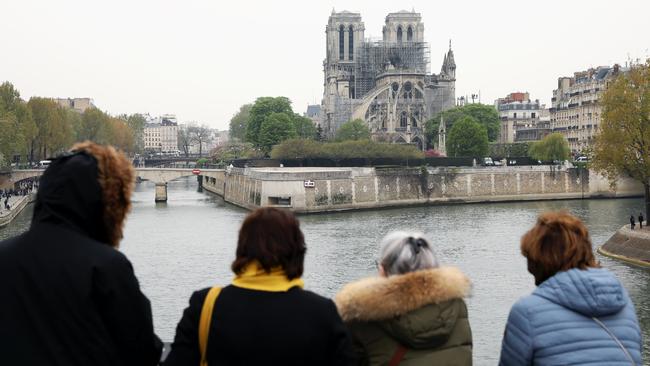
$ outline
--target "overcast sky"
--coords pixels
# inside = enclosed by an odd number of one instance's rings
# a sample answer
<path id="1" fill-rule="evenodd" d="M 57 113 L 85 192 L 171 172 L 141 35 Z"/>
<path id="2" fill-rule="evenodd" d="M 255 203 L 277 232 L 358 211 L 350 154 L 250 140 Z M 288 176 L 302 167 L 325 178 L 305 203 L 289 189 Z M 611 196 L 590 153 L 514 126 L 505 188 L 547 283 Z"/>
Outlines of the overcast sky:
<path id="1" fill-rule="evenodd" d="M 548 103 L 558 78 L 594 66 L 624 63 L 628 57 L 646 59 L 650 48 L 650 0 L 573 0 L 517 1 L 511 0 L 388 1 L 380 0 L 358 1 L 217 1 L 150 1 L 132 0 L 90 1 L 60 0 L 56 1 L 0 0 L 0 80 L 12 81 L 25 100 L 32 96 L 61 97 L 92 97 L 99 108 L 113 114 L 127 113 L 176 114 L 180 122 L 197 121 L 224 130 L 239 106 L 261 96 L 286 96 L 292 99 L 295 112 L 304 113 L 308 104 L 320 103 L 323 91 L 322 63 L 325 56 L 325 27 L 332 9 L 360 12 L 365 25 L 365 36 L 380 37 L 386 14 L 405 9 L 421 13 L 425 28 L 425 40 L 431 44 L 431 71 L 438 73 L 451 38 L 457 62 L 457 96 L 480 92 L 482 101 L 488 104 L 512 91 L 529 91 L 532 98 Z"/>

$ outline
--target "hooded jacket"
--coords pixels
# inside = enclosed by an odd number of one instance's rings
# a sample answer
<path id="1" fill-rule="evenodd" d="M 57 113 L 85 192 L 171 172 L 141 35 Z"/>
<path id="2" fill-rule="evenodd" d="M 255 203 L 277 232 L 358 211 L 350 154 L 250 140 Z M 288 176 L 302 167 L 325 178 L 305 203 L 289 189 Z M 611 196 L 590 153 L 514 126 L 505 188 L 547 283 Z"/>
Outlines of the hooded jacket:
<path id="1" fill-rule="evenodd" d="M 627 293 L 615 276 L 605 269 L 591 268 L 586 270 L 573 269 L 556 274 L 539 285 L 532 294 L 521 299 L 513 305 L 508 318 L 501 351 L 500 365 L 631 365 L 625 354 L 616 342 L 592 317 L 599 319 L 622 343 L 633 358 L 637 365 L 641 365 L 641 334 L 633 305 Z"/>
<path id="2" fill-rule="evenodd" d="M 124 255 L 109 245 L 113 238 L 121 237 L 121 225 L 107 225 L 116 212 L 106 212 L 114 205 L 129 206 L 123 202 L 104 202 L 107 196 L 124 199 L 123 194 L 109 190 L 121 186 L 127 194 L 131 189 L 108 181 L 110 175 L 98 167 L 98 159 L 88 153 L 77 153 L 55 160 L 41 178 L 31 227 L 26 233 L 0 243 L 0 353 L 1 364 L 9 365 L 156 365 L 159 359 L 162 345 L 153 330 L 150 302 L 141 292 L 131 264 Z M 106 163 L 106 156 L 101 156 L 99 165 Z"/>
<path id="3" fill-rule="evenodd" d="M 399 365 L 472 365 L 472 340 L 466 305 L 462 298 L 468 295 L 471 287 L 469 280 L 460 270 L 452 267 L 435 268 L 387 277 L 376 277 L 365 279 L 349 284 L 336 296 L 335 301 L 342 318 L 351 331 L 360 365 L 387 365 L 394 356 L 399 346 L 407 349 Z"/>

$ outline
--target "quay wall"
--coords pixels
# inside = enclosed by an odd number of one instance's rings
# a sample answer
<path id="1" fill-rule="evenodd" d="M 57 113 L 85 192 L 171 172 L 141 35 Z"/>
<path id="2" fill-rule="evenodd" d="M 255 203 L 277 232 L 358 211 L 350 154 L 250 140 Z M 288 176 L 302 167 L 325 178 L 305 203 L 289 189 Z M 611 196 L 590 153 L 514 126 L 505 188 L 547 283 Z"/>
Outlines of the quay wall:
<path id="1" fill-rule="evenodd" d="M 642 187 L 630 180 L 622 179 L 614 191 L 605 179 L 584 169 L 536 167 L 427 168 L 233 168 L 214 177 L 204 177 L 203 188 L 221 196 L 225 201 L 249 209 L 265 206 L 284 207 L 300 213 L 321 212 L 428 204 L 541 200 L 606 197 L 621 197 L 642 195 Z"/>
<path id="2" fill-rule="evenodd" d="M 597 249 L 600 254 L 630 263 L 636 265 L 650 268 L 650 231 L 644 225 L 644 229 L 631 230 L 629 226 L 625 225 L 618 230 L 609 240 Z"/>
<path id="3" fill-rule="evenodd" d="M 31 202 L 35 201 L 36 197 L 36 193 L 32 193 L 28 195 L 23 197 L 22 197 L 20 201 L 13 206 L 10 211 L 3 210 L 0 216 L 0 228 L 6 226 L 14 220 L 24 209 Z"/>

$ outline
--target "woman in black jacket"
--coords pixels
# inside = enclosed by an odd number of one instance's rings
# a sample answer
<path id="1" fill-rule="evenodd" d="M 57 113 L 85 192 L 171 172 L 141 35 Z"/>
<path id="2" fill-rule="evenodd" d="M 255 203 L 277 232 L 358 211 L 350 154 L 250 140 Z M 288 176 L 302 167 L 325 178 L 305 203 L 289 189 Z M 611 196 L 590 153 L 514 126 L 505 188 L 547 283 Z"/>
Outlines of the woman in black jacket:
<path id="1" fill-rule="evenodd" d="M 204 360 L 213 365 L 347 365 L 350 345 L 347 332 L 332 301 L 303 289 L 302 273 L 304 257 L 306 250 L 303 236 L 297 219 L 289 212 L 273 208 L 261 208 L 248 215 L 240 230 L 236 258 L 232 265 L 235 276 L 233 283 L 220 290 L 212 311 L 203 312 L 209 288 L 194 292 L 177 327 L 175 339 L 165 365 L 199 365 L 202 357 L 199 336 L 200 317 L 212 316 L 206 329 L 207 343 Z"/>
<path id="2" fill-rule="evenodd" d="M 163 346 L 153 331 L 150 303 L 141 292 L 130 262 L 116 249 L 122 237 L 123 222 L 131 204 L 130 199 L 135 174 L 129 160 L 113 148 L 89 143 L 73 145 L 73 152 L 54 160 L 41 178 L 31 228 L 25 233 L 0 244 L 0 363 L 6 365 L 157 365 Z"/>

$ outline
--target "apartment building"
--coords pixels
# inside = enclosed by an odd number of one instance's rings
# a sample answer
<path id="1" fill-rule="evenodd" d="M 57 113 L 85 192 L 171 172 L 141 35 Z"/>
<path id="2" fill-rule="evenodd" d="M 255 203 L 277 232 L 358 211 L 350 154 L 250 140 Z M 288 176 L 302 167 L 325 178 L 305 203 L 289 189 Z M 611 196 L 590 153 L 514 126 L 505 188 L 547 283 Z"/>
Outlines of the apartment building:
<path id="1" fill-rule="evenodd" d="M 178 124 L 175 116 L 167 114 L 151 120 L 146 123 L 143 134 L 145 151 L 149 151 L 165 153 L 176 152 L 178 151 Z"/>
<path id="2" fill-rule="evenodd" d="M 541 111 L 545 109 L 545 106 L 540 104 L 539 100 L 531 100 L 528 92 L 514 92 L 503 98 L 497 99 L 494 104 L 498 112 L 501 123 L 498 143 L 513 143 L 517 141 L 517 130 L 535 131 L 539 129 Z M 528 134 L 522 134 L 519 139 L 524 138 L 526 141 L 534 135 Z M 534 136 L 538 136 L 537 132 Z"/>
<path id="3" fill-rule="evenodd" d="M 564 134 L 573 153 L 578 154 L 589 148 L 594 143 L 594 137 L 598 134 L 601 115 L 601 107 L 598 102 L 609 81 L 616 77 L 620 72 L 625 71 L 617 64 L 613 66 L 603 66 L 589 69 L 585 71 L 575 72 L 573 77 L 558 77 L 558 88 L 553 91 L 552 104 L 550 111 L 550 119 L 552 131 Z"/>

